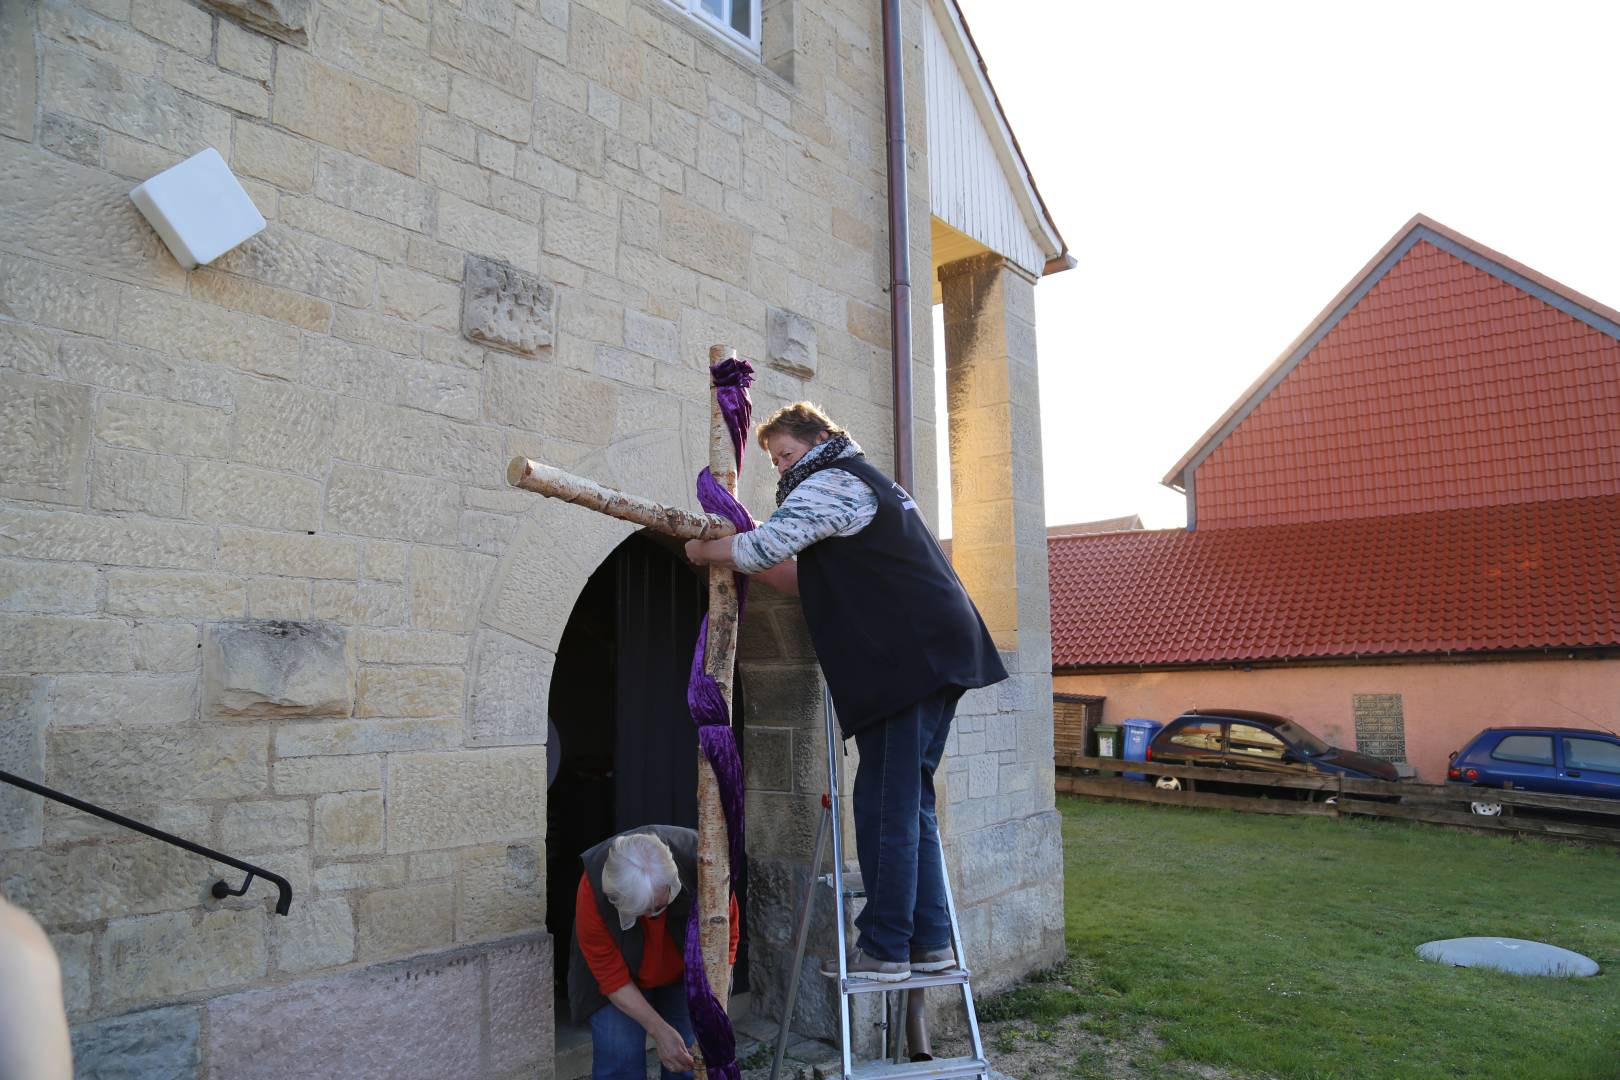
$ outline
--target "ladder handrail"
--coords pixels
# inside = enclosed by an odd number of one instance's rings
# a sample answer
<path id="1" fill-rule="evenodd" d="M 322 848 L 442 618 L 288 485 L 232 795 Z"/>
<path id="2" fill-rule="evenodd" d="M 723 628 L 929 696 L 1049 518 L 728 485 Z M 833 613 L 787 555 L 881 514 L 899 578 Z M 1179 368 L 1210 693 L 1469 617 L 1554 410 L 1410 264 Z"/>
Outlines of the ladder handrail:
<path id="1" fill-rule="evenodd" d="M 255 877 L 265 878 L 279 888 L 275 912 L 285 917 L 289 914 L 293 890 L 286 878 L 262 868 L 80 799 L 0 769 L 0 781 L 68 806 L 245 872 L 247 876 L 240 887 L 233 889 L 222 880 L 215 881 L 210 891 L 216 899 L 243 895 Z"/>

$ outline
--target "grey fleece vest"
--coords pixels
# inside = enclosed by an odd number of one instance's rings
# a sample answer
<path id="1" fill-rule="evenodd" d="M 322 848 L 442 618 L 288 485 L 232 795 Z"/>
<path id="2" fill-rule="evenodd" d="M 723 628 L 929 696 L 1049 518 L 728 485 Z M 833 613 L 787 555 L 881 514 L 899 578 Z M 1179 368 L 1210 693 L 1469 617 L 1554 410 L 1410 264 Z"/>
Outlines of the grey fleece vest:
<path id="1" fill-rule="evenodd" d="M 676 938 L 677 947 L 683 946 L 697 888 L 697 833 L 691 829 L 673 826 L 649 825 L 627 830 L 596 845 L 582 854 L 581 859 L 584 874 L 591 887 L 602 920 L 616 944 L 633 980 L 640 968 L 645 946 L 642 920 L 638 920 L 629 930 L 620 930 L 618 912 L 603 894 L 602 872 L 613 842 L 620 836 L 641 833 L 651 833 L 661 838 L 671 848 L 682 888 L 666 912 L 666 925 L 670 933 L 681 935 Z M 568 975 L 568 995 L 574 1023 L 581 1024 L 609 1001 L 602 993 L 580 949 L 577 930 L 570 940 L 570 961 Z"/>

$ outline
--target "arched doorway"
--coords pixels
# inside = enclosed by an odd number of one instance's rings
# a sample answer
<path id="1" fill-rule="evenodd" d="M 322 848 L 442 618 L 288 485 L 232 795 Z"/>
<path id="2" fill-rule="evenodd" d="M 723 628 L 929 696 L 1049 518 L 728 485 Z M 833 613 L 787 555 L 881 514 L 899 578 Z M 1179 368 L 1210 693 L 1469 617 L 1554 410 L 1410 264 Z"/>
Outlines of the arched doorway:
<path id="1" fill-rule="evenodd" d="M 624 540 L 590 577 L 574 605 L 558 647 L 548 703 L 553 740 L 560 749 L 557 774 L 548 794 L 547 839 L 547 927 L 557 941 L 555 970 L 559 988 L 565 987 L 580 853 L 617 832 L 651 823 L 696 826 L 696 735 L 685 700 L 690 664 L 707 598 L 706 580 L 681 555 L 675 541 L 642 531 Z M 736 990 L 746 989 L 746 924 L 736 967 Z M 740 688 L 733 708 L 740 748 L 743 707 Z M 739 907 L 746 912 L 746 878 L 739 883 Z"/>

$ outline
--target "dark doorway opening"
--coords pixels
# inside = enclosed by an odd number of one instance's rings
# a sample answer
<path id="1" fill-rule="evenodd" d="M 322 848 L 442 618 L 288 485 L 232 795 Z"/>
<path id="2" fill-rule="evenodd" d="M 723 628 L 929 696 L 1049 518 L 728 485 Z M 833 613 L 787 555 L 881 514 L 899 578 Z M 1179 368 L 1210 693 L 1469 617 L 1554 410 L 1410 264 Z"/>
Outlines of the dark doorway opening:
<path id="1" fill-rule="evenodd" d="M 557 775 L 548 792 L 547 845 L 547 926 L 555 941 L 557 988 L 565 989 L 581 853 L 615 833 L 650 823 L 696 827 L 696 780 L 697 738 L 685 700 L 690 664 L 707 598 L 706 579 L 694 571 L 675 547 L 645 532 L 627 538 L 592 575 L 576 602 L 559 645 L 547 707 L 554 736 L 561 750 Z M 733 991 L 746 991 L 748 935 L 744 920 Z M 739 686 L 733 708 L 740 751 L 744 705 Z M 746 865 L 739 876 L 738 905 L 746 912 Z"/>

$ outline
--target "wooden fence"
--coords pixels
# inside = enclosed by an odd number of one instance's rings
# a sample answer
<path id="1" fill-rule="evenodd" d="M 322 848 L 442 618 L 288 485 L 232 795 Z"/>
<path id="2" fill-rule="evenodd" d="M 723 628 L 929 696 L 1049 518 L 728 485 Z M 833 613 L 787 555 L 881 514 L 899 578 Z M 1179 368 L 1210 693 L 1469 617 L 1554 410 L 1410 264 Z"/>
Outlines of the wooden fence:
<path id="1" fill-rule="evenodd" d="M 1242 812 L 1327 817 L 1354 815 L 1414 821 L 1493 832 L 1513 832 L 1620 845 L 1620 800 L 1571 796 L 1450 784 L 1441 785 L 1349 779 L 1330 775 L 1282 775 L 1253 771 L 1180 766 L 1058 753 L 1056 791 L 1102 799 L 1230 809 Z M 1196 789 L 1200 781 L 1262 790 L 1259 796 L 1219 793 Z M 1191 791 L 1156 788 L 1151 777 L 1174 776 L 1190 782 Z M 1468 805 L 1475 801 L 1501 804 L 1500 817 L 1473 814 Z M 1123 770 L 1150 776 L 1146 782 L 1119 777 Z M 1548 811 L 1581 816 L 1575 821 L 1543 815 Z M 1515 812 L 1530 809 L 1530 816 Z M 1273 791 L 1277 798 L 1263 797 Z"/>

